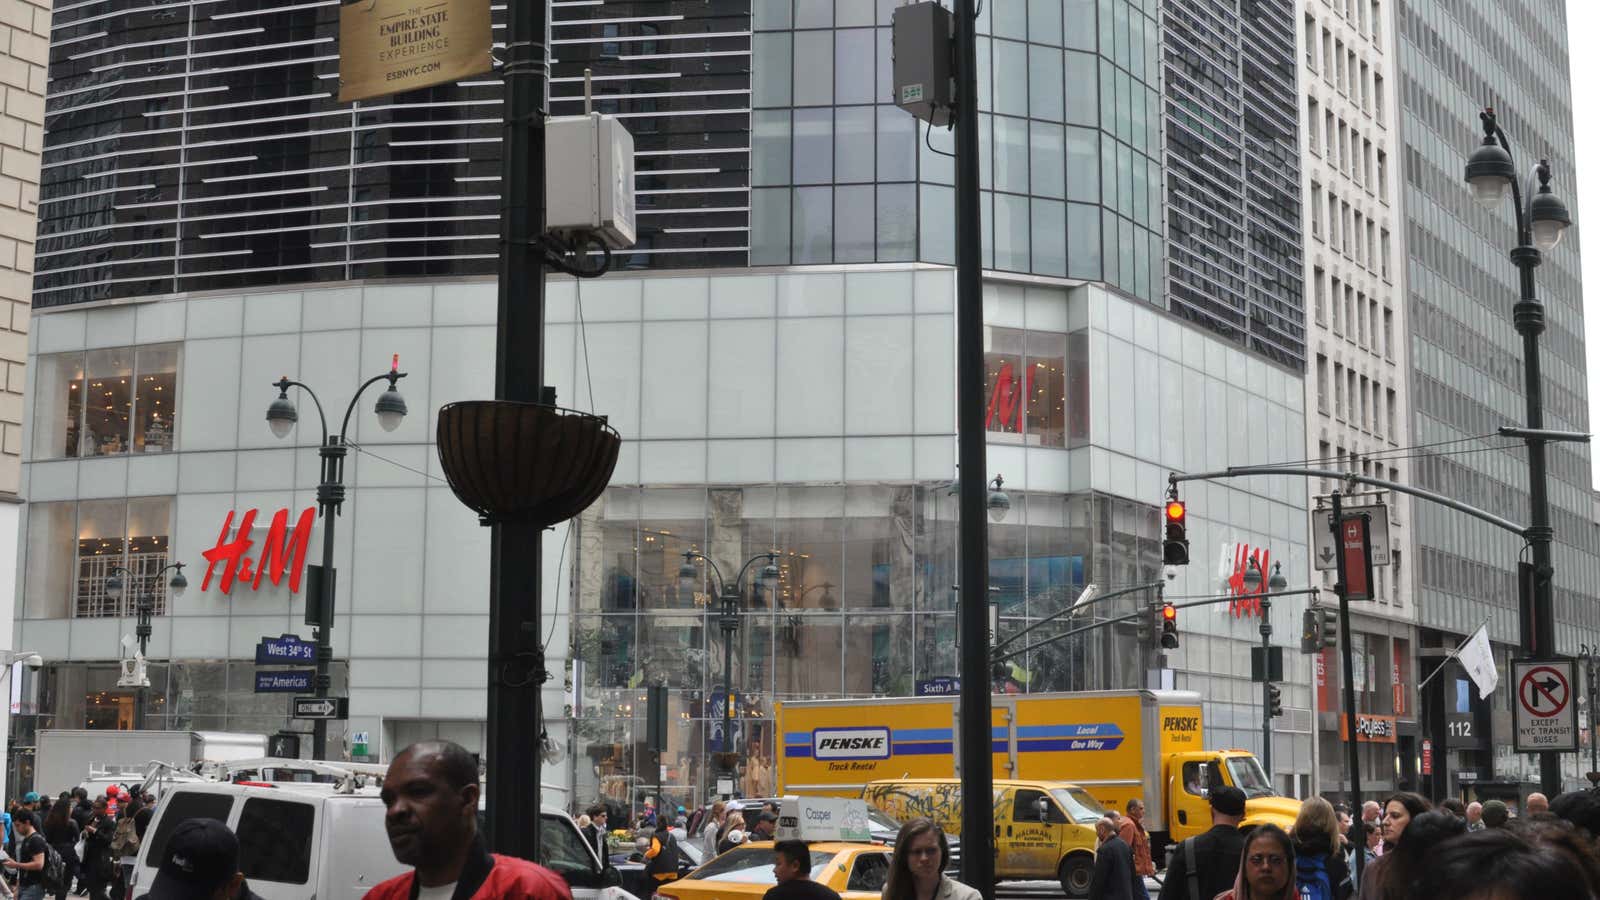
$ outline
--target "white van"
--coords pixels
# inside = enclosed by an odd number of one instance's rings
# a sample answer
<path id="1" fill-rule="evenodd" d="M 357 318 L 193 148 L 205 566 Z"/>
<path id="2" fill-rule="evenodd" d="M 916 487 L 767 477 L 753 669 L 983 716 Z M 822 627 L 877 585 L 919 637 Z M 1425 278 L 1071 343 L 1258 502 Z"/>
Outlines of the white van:
<path id="1" fill-rule="evenodd" d="M 394 859 L 384 825 L 385 807 L 374 787 L 342 793 L 325 784 L 280 783 L 276 784 L 207 783 L 174 785 L 160 801 L 141 847 L 129 897 L 136 898 L 149 890 L 173 829 L 185 819 L 201 817 L 224 821 L 240 839 L 240 867 L 252 891 L 267 900 L 359 900 L 373 885 L 409 870 Z M 542 862 L 569 881 L 575 900 L 599 900 L 602 890 L 620 883 L 620 875 L 594 855 L 570 817 L 548 806 L 542 810 Z M 608 900 L 635 900 L 614 887 L 606 892 Z"/>

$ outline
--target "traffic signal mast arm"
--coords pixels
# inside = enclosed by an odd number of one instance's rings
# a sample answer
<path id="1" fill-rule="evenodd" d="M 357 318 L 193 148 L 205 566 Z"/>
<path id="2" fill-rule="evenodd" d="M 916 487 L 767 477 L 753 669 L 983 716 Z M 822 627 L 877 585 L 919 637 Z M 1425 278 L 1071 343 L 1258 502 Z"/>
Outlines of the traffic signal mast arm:
<path id="1" fill-rule="evenodd" d="M 1365 484 L 1406 494 L 1430 501 L 1469 515 L 1525 538 L 1529 537 L 1528 527 L 1438 493 L 1388 480 L 1342 471 L 1291 466 L 1262 465 L 1258 466 L 1238 466 L 1215 472 L 1189 474 L 1169 473 L 1169 484 L 1174 486 L 1182 481 L 1203 481 L 1262 475 L 1289 475 Z"/>
<path id="2" fill-rule="evenodd" d="M 1105 627 L 1151 615 L 1151 608 L 1144 608 L 1135 612 L 1070 630 L 1008 653 L 995 653 L 991 659 L 991 664 L 1003 662 L 1063 639 Z M 1270 599 L 1290 596 L 1313 595 L 1320 593 L 1322 588 L 1307 588 L 1261 594 L 1251 594 L 1239 596 L 1231 595 L 1191 600 L 1187 602 L 1169 604 L 1178 610 L 1260 597 Z"/>
<path id="3" fill-rule="evenodd" d="M 1089 600 L 1080 604 L 1076 602 L 1071 605 L 1027 626 L 1018 632 L 995 644 L 994 650 L 997 651 L 1004 648 L 1033 630 L 1063 616 L 1086 609 L 1092 605 L 1104 601 L 1140 591 L 1157 589 L 1163 586 L 1164 582 L 1158 581 L 1120 589 L 1106 594 L 1094 596 Z"/>

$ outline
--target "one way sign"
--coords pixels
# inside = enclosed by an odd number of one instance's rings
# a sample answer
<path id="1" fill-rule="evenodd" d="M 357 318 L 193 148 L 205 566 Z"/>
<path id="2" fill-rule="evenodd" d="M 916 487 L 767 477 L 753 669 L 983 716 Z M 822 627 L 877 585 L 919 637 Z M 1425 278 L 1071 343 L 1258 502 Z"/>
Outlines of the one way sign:
<path id="1" fill-rule="evenodd" d="M 296 719 L 329 720 L 348 720 L 348 697 L 329 697 L 325 698 L 298 696 L 292 699 L 291 717 Z"/>
<path id="2" fill-rule="evenodd" d="M 1348 517 L 1366 513 L 1370 515 L 1368 540 L 1371 548 L 1372 564 L 1376 566 L 1391 564 L 1388 510 L 1385 504 L 1373 504 L 1364 506 L 1344 507 L 1341 512 Z M 1318 571 L 1337 571 L 1337 548 L 1332 527 L 1332 509 L 1318 509 L 1311 512 L 1314 566 Z"/>

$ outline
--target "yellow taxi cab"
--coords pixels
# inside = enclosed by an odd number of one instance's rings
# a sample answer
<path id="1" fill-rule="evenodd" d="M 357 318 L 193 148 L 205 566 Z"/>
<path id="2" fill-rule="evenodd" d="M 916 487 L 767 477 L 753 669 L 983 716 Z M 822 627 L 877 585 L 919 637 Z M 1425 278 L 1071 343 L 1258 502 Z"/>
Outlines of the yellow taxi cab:
<path id="1" fill-rule="evenodd" d="M 669 900 L 759 900 L 765 892 L 776 884 L 774 842 L 765 841 L 741 844 L 714 858 L 687 876 L 659 887 L 655 896 Z M 845 900 L 879 900 L 890 869 L 892 849 L 882 844 L 830 841 L 810 843 L 810 879 L 835 890 Z"/>
<path id="2" fill-rule="evenodd" d="M 775 836 L 779 841 L 793 839 L 807 842 L 810 858 L 809 878 L 832 889 L 846 900 L 876 900 L 880 897 L 891 867 L 892 847 L 871 841 L 869 808 L 864 800 L 786 796 L 780 805 Z M 757 900 L 777 883 L 774 865 L 776 861 L 775 842 L 763 841 L 741 844 L 716 857 L 685 877 L 658 887 L 655 896 L 669 900 Z"/>

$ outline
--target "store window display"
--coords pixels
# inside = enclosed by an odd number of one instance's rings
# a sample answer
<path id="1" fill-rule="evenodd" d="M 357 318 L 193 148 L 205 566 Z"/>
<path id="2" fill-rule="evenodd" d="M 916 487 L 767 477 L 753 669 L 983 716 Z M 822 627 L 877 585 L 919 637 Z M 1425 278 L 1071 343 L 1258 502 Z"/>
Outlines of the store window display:
<path id="1" fill-rule="evenodd" d="M 174 344 L 100 349 L 83 352 L 39 356 L 35 369 L 38 382 L 34 420 L 33 459 L 109 456 L 136 453 L 160 453 L 174 450 L 180 348 Z"/>

